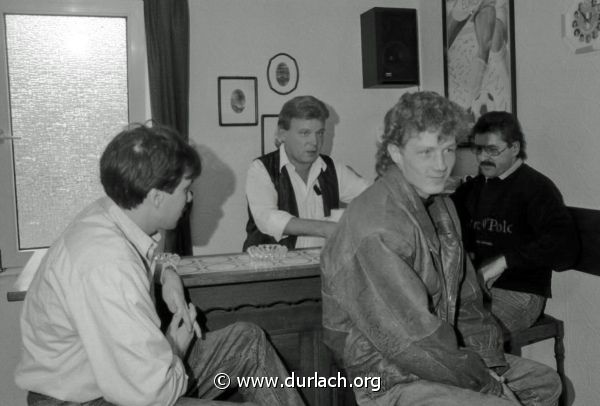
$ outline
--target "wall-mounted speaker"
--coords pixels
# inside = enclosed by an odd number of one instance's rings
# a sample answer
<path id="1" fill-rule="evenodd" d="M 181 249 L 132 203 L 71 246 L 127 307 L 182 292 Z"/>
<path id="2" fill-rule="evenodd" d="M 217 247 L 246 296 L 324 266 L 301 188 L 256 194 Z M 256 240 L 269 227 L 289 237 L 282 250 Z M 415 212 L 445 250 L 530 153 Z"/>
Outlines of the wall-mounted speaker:
<path id="1" fill-rule="evenodd" d="M 361 15 L 362 65 L 363 69 L 363 88 L 384 87 L 402 87 L 419 85 L 419 63 L 417 13 L 415 9 L 374 7 Z"/>

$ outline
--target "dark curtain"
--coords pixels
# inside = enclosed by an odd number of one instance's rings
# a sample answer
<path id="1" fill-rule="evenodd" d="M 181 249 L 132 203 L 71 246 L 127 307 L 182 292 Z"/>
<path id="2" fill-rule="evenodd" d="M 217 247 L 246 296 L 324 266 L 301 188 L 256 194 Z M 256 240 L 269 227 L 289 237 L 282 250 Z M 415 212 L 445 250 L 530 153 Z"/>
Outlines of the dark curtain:
<path id="1" fill-rule="evenodd" d="M 189 12 L 187 0 L 144 0 L 145 27 L 148 59 L 149 81 L 152 117 L 154 121 L 162 125 L 167 125 L 176 129 L 188 141 L 189 99 Z M 192 255 L 192 248 L 190 222 L 190 215 L 191 207 L 188 207 L 175 229 L 166 233 L 165 246 L 163 250 L 181 255 Z"/>

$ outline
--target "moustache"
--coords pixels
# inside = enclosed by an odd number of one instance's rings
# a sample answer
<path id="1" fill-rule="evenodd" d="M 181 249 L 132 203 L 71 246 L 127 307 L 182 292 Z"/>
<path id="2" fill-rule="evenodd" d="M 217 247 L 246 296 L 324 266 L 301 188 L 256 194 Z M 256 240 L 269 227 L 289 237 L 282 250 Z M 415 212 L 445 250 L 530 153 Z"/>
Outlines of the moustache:
<path id="1" fill-rule="evenodd" d="M 482 167 L 484 166 L 493 167 L 495 168 L 496 167 L 495 163 L 488 161 L 485 161 L 481 162 L 479 166 Z"/>

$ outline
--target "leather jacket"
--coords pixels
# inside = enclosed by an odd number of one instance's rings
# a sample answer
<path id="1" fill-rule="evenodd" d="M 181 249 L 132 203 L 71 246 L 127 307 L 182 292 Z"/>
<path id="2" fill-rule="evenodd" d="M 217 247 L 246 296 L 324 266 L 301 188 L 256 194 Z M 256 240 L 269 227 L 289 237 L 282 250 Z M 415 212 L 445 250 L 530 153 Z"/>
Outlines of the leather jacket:
<path id="1" fill-rule="evenodd" d="M 502 332 L 490 314 L 483 306 L 482 296 L 473 266 L 465 255 L 460 236 L 460 224 L 452 202 L 447 196 L 438 195 L 424 203 L 396 166 L 392 165 L 380 179 L 350 204 L 337 230 L 325 245 L 321 255 L 324 339 L 351 378 L 359 376 L 380 376 L 383 391 L 397 384 L 423 379 L 484 392 L 493 384 L 488 368 L 506 365 L 502 348 Z"/>

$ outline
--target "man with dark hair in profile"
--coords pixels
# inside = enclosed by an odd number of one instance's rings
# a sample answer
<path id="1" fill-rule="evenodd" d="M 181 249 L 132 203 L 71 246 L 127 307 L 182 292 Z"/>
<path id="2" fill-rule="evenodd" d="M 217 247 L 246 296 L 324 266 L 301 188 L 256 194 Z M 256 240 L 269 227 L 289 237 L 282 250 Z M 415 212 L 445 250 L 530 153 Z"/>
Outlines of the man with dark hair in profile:
<path id="1" fill-rule="evenodd" d="M 574 223 L 564 203 L 560 192 L 551 180 L 526 164 L 526 142 L 518 120 L 510 112 L 494 111 L 481 116 L 471 131 L 470 139 L 479 167 L 479 174 L 460 185 L 452 196 L 462 222 L 466 250 L 471 254 L 485 289 L 489 291 L 491 311 L 506 331 L 515 332 L 531 326 L 543 312 L 547 297 L 551 297 L 551 282 L 552 270 L 565 270 L 575 262 L 579 247 Z"/>
<path id="2" fill-rule="evenodd" d="M 340 202 L 348 203 L 367 187 L 368 183 L 346 166 L 338 163 L 328 156 L 321 154 L 326 121 L 329 116 L 329 111 L 323 102 L 312 96 L 299 96 L 291 99 L 284 104 L 278 118 L 277 150 L 260 157 L 252 162 L 248 172 L 246 183 L 249 218 L 246 228 L 247 236 L 243 246 L 244 252 L 250 246 L 264 244 L 278 243 L 291 249 L 318 246 L 322 246 L 323 242 L 335 229 L 337 217 L 333 211 L 340 208 Z"/>
<path id="3" fill-rule="evenodd" d="M 462 247 L 459 220 L 450 198 L 441 194 L 455 162 L 456 138 L 466 131 L 466 112 L 456 104 L 433 92 L 405 93 L 385 115 L 384 132 L 378 148 L 376 169 L 380 177 L 374 184 L 350 203 L 336 230 L 325 245 L 321 257 L 324 340 L 351 379 L 379 376 L 381 388 L 355 386 L 354 391 L 359 405 L 466 406 L 555 405 L 560 394 L 560 379 L 550 367 L 502 352 L 502 332 L 491 315 L 483 306 L 482 295 L 474 270 Z"/>
<path id="4" fill-rule="evenodd" d="M 21 317 L 21 329 L 24 349 L 15 374 L 17 385 L 28 392 L 28 406 L 78 405 L 91 406 L 132 405 L 185 406 L 214 404 L 210 401 L 184 397 L 188 391 L 195 391 L 202 399 L 212 399 L 222 393 L 213 384 L 216 374 L 227 373 L 234 380 L 240 376 L 271 376 L 285 379 L 287 373 L 261 329 L 251 324 L 238 323 L 207 334 L 203 340 L 194 339 L 195 306 L 185 303 L 182 283 L 173 266 L 166 262 L 157 266 L 155 255 L 157 231 L 174 228 L 186 205 L 191 199 L 190 185 L 201 172 L 200 156 L 176 132 L 166 127 L 137 125 L 120 133 L 108 144 L 100 160 L 100 178 L 107 196 L 96 201 L 82 211 L 50 247 L 28 290 Z M 291 388 L 239 388 L 245 398 L 262 405 L 303 405 L 298 394 Z M 174 314 L 165 335 L 160 330 L 160 323 L 151 294 L 153 282 L 162 284 L 163 297 Z"/>

